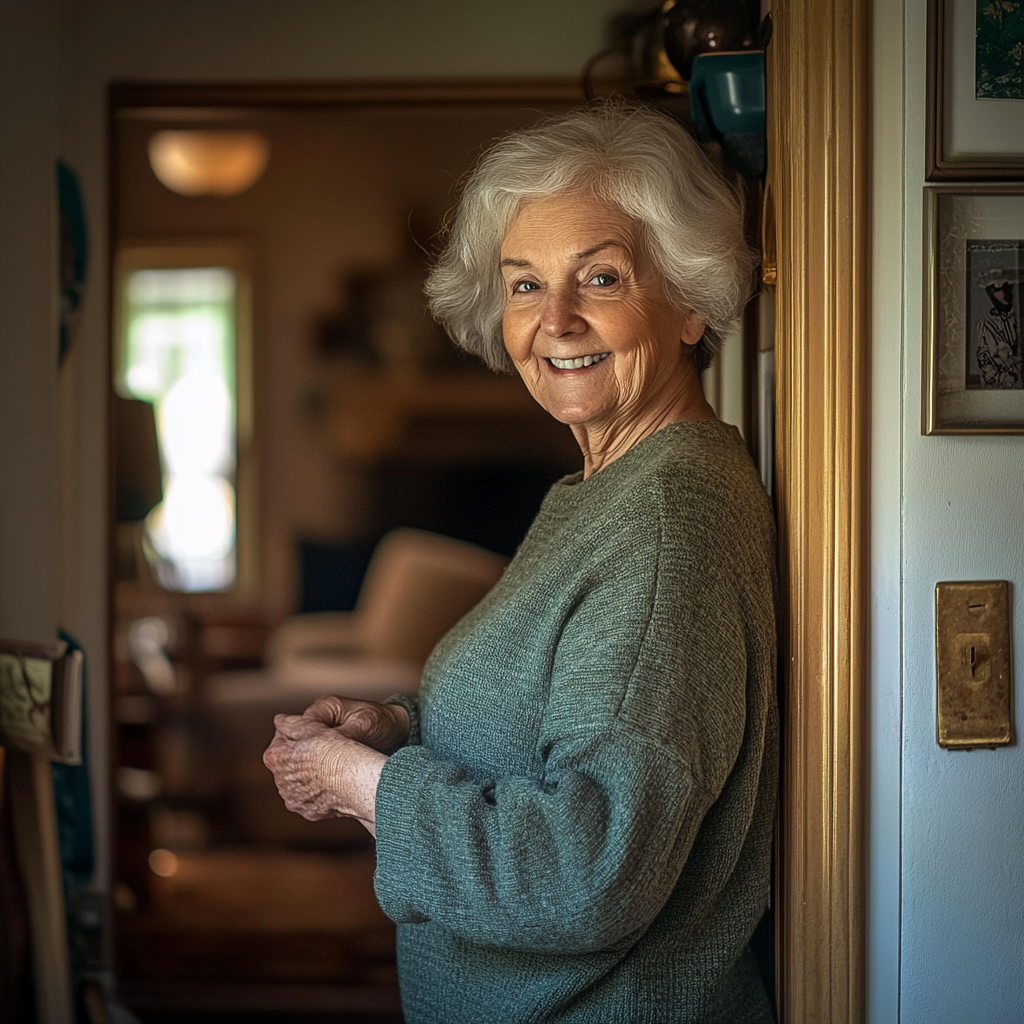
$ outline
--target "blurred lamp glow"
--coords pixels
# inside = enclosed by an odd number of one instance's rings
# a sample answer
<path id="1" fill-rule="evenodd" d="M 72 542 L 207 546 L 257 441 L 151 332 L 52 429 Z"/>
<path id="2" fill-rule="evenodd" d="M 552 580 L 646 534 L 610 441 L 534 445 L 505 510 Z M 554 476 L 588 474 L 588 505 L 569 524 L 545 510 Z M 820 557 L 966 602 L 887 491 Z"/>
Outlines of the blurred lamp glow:
<path id="1" fill-rule="evenodd" d="M 269 159 L 270 148 L 268 139 L 259 132 L 247 131 L 189 130 L 165 130 L 154 133 L 149 142 L 149 160 L 156 177 L 170 190 L 187 197 L 206 196 L 227 197 L 237 195 L 251 188 L 263 175 Z"/>
<path id="2" fill-rule="evenodd" d="M 152 850 L 148 858 L 150 867 L 153 873 L 161 877 L 172 877 L 178 872 L 179 864 L 177 856 L 169 850 L 160 848 Z"/>

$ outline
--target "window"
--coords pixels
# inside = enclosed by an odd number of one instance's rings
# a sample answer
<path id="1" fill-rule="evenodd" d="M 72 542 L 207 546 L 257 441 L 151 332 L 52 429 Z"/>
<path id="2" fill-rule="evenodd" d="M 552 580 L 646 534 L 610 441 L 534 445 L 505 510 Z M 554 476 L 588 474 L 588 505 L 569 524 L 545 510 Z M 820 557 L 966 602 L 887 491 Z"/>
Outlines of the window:
<path id="1" fill-rule="evenodd" d="M 150 512 L 145 524 L 145 540 L 161 586 L 188 593 L 230 589 L 237 577 L 237 504 L 239 409 L 239 307 L 244 287 L 236 261 L 200 260 L 204 253 L 167 250 L 127 250 L 121 254 L 119 328 L 118 390 L 126 396 L 154 403 L 163 481 L 163 501 Z M 167 265 L 176 255 L 182 263 L 187 255 L 194 257 L 190 265 Z"/>

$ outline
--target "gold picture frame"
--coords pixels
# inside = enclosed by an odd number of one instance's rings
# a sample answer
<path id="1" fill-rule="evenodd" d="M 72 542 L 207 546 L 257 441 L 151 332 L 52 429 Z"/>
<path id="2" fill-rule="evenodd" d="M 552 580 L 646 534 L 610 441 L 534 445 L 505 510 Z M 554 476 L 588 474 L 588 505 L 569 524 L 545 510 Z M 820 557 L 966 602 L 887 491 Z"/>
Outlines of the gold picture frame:
<path id="1" fill-rule="evenodd" d="M 1024 347 L 1024 322 L 1019 289 L 1024 280 L 1024 184 L 930 186 L 925 189 L 925 332 L 922 405 L 924 434 L 1024 434 L 1024 369 L 1020 358 Z"/>
<path id="2" fill-rule="evenodd" d="M 976 95 L 977 0 L 930 0 L 928 12 L 928 46 L 927 181 L 1000 179 L 1005 180 L 1024 180 L 1024 98 L 984 98 Z"/>

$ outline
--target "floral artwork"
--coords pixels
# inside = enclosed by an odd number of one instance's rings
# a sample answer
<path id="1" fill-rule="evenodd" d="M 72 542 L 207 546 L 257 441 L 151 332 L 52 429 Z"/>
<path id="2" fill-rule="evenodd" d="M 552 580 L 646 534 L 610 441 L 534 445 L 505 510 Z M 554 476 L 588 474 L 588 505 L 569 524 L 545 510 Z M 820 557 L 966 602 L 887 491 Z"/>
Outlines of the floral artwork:
<path id="1" fill-rule="evenodd" d="M 1024 69 L 1024 0 L 977 0 L 976 69 L 976 97 L 990 99 L 1024 99 L 1024 79 L 1021 74 Z"/>

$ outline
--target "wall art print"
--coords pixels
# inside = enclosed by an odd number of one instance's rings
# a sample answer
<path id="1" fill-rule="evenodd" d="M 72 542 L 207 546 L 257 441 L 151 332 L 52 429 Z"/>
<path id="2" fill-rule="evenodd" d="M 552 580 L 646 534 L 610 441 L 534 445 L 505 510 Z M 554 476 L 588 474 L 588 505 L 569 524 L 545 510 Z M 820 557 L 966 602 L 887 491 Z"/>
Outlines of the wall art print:
<path id="1" fill-rule="evenodd" d="M 1024 433 L 1024 319 L 1021 308 L 1021 286 L 1024 280 L 1024 189 L 1013 185 L 987 186 L 938 186 L 926 190 L 926 222 L 928 229 L 926 264 L 929 272 L 927 281 L 923 429 L 926 434 L 959 433 Z"/>
<path id="2" fill-rule="evenodd" d="M 977 0 L 975 72 L 977 98 L 1006 99 L 1024 99 L 1024 79 L 1021 72 L 1024 67 L 1024 0 Z"/>
<path id="3" fill-rule="evenodd" d="M 928 0 L 928 58 L 927 177 L 928 181 L 1003 180 L 1024 180 L 1024 0 Z"/>

